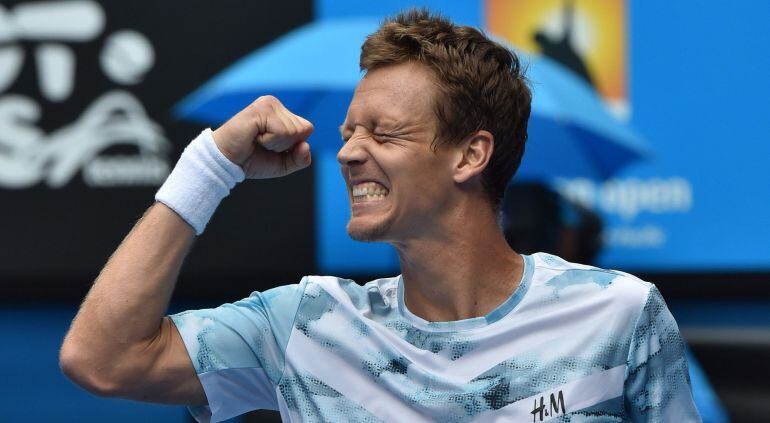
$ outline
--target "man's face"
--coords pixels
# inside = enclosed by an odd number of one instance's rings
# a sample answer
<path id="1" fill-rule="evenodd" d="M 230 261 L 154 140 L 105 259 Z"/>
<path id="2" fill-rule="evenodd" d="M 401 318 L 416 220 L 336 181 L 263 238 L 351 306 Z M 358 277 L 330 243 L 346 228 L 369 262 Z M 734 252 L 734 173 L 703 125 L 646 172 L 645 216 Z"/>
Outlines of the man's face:
<path id="1" fill-rule="evenodd" d="M 353 239 L 364 241 L 402 241 L 424 235 L 438 226 L 451 205 L 450 193 L 453 186 L 452 167 L 453 148 L 449 147 L 432 150 L 431 145 L 436 134 L 437 120 L 433 111 L 436 87 L 427 68 L 417 63 L 406 62 L 375 69 L 367 73 L 358 85 L 341 130 L 344 143 L 337 156 L 348 190 L 351 207 L 351 218 L 346 229 Z"/>

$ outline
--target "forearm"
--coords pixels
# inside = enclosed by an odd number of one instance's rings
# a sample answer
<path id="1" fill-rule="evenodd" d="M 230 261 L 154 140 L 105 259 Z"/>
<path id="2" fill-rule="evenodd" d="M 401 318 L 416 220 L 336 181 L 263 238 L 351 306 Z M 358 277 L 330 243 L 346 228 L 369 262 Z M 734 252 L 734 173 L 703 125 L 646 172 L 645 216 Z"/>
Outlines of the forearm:
<path id="1" fill-rule="evenodd" d="M 64 346 L 73 343 L 95 359 L 110 358 L 117 354 L 128 354 L 127 349 L 149 343 L 158 335 L 161 319 L 166 310 L 179 270 L 196 234 L 201 234 L 219 203 L 243 177 L 242 169 L 222 155 L 211 135 L 211 131 L 206 129 L 188 145 L 170 175 L 155 195 L 157 201 L 135 226 L 104 267 L 86 298 L 73 324 Z"/>
<path id="2" fill-rule="evenodd" d="M 164 317 L 178 274 L 195 236 L 201 234 L 220 202 L 243 177 L 242 169 L 220 154 L 208 128 L 188 145 L 174 168 L 155 196 L 156 201 L 129 233 L 102 270 L 83 303 L 65 339 L 60 354 L 60 365 L 65 374 L 78 384 L 97 394 L 143 399 L 148 392 L 156 392 L 153 397 L 163 401 L 178 398 L 200 402 L 203 392 L 181 339 L 170 320 Z"/>
<path id="3" fill-rule="evenodd" d="M 183 261 L 191 246 L 195 235 L 194 230 L 173 211 L 161 203 L 155 203 L 133 228 L 112 256 L 97 278 L 81 307 L 66 338 L 64 348 L 71 344 L 77 345 L 79 359 L 94 362 L 110 360 L 152 341 L 157 335 Z"/>

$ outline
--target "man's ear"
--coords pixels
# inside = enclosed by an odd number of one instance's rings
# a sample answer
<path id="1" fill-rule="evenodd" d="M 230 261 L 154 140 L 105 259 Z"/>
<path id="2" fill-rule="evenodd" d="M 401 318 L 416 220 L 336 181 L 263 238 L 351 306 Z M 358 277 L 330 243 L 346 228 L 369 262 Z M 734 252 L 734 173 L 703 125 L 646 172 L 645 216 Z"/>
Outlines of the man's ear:
<path id="1" fill-rule="evenodd" d="M 469 180 L 475 176 L 481 174 L 486 167 L 492 156 L 494 145 L 494 138 L 492 134 L 484 129 L 471 134 L 461 143 L 459 151 L 459 159 L 454 170 L 454 180 L 458 183 L 463 183 Z"/>

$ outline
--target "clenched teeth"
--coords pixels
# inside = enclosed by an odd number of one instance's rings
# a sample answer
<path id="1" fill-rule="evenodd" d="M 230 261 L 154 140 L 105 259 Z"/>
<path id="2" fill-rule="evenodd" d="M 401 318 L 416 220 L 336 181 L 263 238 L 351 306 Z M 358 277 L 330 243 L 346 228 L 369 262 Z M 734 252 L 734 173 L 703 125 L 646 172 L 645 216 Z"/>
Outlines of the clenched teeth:
<path id="1" fill-rule="evenodd" d="M 388 195 L 389 192 L 387 188 L 376 182 L 367 182 L 365 183 L 357 184 L 352 187 L 352 193 L 355 200 L 360 201 L 378 200 L 383 198 Z"/>

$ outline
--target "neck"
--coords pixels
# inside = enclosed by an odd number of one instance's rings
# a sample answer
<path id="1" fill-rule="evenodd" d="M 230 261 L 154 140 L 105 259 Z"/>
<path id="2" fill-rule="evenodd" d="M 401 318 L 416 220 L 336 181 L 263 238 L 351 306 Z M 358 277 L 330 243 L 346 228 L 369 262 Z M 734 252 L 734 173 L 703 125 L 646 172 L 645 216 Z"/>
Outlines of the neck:
<path id="1" fill-rule="evenodd" d="M 498 225 L 495 213 L 487 206 L 482 213 L 478 207 L 455 211 L 452 216 L 437 224 L 437 228 L 429 234 L 423 234 L 417 239 L 393 243 L 398 253 L 404 282 L 404 300 L 410 312 L 428 321 L 450 321 L 467 319 L 486 315 L 510 297 L 517 288 L 523 274 L 523 258 L 510 249 Z"/>

